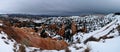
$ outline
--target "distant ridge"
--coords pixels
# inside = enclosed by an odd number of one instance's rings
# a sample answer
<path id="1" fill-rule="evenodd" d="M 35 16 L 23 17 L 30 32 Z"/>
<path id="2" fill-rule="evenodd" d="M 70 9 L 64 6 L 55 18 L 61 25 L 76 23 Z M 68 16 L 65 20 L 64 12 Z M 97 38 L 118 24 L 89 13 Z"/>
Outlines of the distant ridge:
<path id="1" fill-rule="evenodd" d="M 40 15 L 28 14 L 0 14 L 0 16 L 3 15 L 8 15 L 10 17 L 66 17 L 68 16 L 56 15 Z"/>

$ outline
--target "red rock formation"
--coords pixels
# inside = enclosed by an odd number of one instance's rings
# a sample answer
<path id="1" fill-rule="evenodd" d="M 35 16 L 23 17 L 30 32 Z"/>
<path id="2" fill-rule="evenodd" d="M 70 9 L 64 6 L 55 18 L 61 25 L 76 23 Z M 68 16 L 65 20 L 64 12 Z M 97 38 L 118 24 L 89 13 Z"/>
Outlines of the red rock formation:
<path id="1" fill-rule="evenodd" d="M 84 26 L 81 30 L 81 32 L 86 33 L 87 32 L 87 28 L 85 27 Z"/>
<path id="2" fill-rule="evenodd" d="M 48 26 L 48 29 L 55 30 L 59 29 L 58 28 L 56 24 L 52 24 Z"/>
<path id="3" fill-rule="evenodd" d="M 33 39 L 36 41 L 29 42 L 33 45 L 31 46 L 37 47 L 43 49 L 48 49 L 49 50 L 54 49 L 58 50 L 66 48 L 68 46 L 66 42 L 62 41 L 57 41 L 53 40 L 50 38 L 40 38 L 34 37 Z M 36 42 L 37 43 L 32 43 L 32 42 Z"/>
<path id="4" fill-rule="evenodd" d="M 23 28 L 13 27 L 9 27 L 5 26 L 7 27 L 2 27 L 4 32 L 8 34 L 8 36 L 12 37 L 14 39 L 19 43 L 23 44 L 27 46 L 37 47 L 38 48 L 50 50 L 57 49 L 55 50 L 60 50 L 65 48 L 69 45 L 64 41 L 59 41 L 53 40 L 50 38 L 41 38 L 38 34 L 34 32 L 35 31 L 30 28 Z"/>
<path id="5" fill-rule="evenodd" d="M 65 32 L 65 25 L 63 23 L 62 26 L 58 31 L 57 33 L 62 36 L 64 36 Z"/>
<path id="6" fill-rule="evenodd" d="M 12 26 L 19 27 L 20 25 L 20 23 L 16 23 Z"/>
<path id="7" fill-rule="evenodd" d="M 72 23 L 71 27 L 72 33 L 73 36 L 77 31 L 77 26 L 75 22 L 73 20 Z"/>

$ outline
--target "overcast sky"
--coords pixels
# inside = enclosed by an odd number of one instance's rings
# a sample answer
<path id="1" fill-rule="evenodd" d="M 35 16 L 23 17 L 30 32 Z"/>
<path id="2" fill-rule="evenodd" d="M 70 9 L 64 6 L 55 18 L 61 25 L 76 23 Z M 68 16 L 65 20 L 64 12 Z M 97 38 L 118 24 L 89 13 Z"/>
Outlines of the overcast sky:
<path id="1" fill-rule="evenodd" d="M 76 15 L 85 14 L 100 13 L 109 13 L 116 12 L 120 12 L 120 0 L 0 0 L 0 11 L 1 15 L 3 13 L 20 13 L 33 14 L 48 15 Z"/>

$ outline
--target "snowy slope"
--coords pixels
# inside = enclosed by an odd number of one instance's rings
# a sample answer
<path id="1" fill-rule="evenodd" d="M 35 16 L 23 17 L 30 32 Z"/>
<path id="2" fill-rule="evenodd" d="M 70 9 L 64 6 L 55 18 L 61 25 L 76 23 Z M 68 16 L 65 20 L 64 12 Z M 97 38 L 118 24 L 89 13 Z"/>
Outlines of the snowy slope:
<path id="1" fill-rule="evenodd" d="M 118 35 L 120 35 L 117 30 L 114 29 L 114 33 L 108 34 L 111 36 L 116 36 L 114 38 L 110 39 L 105 39 L 103 44 L 103 42 L 95 42 L 93 41 L 87 43 L 89 44 L 87 44 L 91 50 L 90 52 L 120 52 L 120 48 L 119 50 L 120 46 L 120 36 Z M 110 26 L 109 24 L 110 27 L 107 29 L 109 30 L 105 29 L 108 31 L 113 29 L 110 28 L 115 28 L 118 26 L 115 24 L 120 24 L 120 16 L 115 16 L 115 17 L 117 21 Z M 107 32 L 106 31 L 103 33 L 101 34 L 106 34 Z M 98 34 L 97 36 L 99 36 Z"/>
<path id="2" fill-rule="evenodd" d="M 0 52 L 13 52 L 17 50 L 19 48 L 16 46 L 19 46 L 14 44 L 16 43 L 13 39 L 9 40 L 7 35 L 3 32 L 1 30 L 0 37 Z M 15 47 L 14 48 L 14 46 L 15 46 Z"/>
<path id="3" fill-rule="evenodd" d="M 82 51 L 88 48 L 90 49 L 90 52 L 120 52 L 120 48 L 119 50 L 120 46 L 119 44 L 120 42 L 120 36 L 118 35 L 120 35 L 116 28 L 117 28 L 118 24 L 120 24 L 120 16 L 115 16 L 114 18 L 116 19 L 114 20 L 110 23 L 105 26 L 99 30 L 98 30 L 88 33 L 85 34 L 79 33 L 74 36 L 73 35 L 73 40 L 74 42 L 78 42 L 79 41 L 80 43 L 80 44 L 76 46 L 78 46 L 82 44 L 81 48 L 82 46 L 83 48 L 84 49 L 79 49 L 79 51 L 77 52 Z M 108 36 L 107 37 L 113 36 L 115 38 L 107 39 L 108 38 L 104 39 L 104 38 L 97 41 L 93 40 L 94 41 L 88 41 L 87 44 L 84 44 L 84 40 L 85 41 L 90 38 L 92 37 L 96 39 L 98 39 L 104 36 Z M 108 16 L 112 18 L 114 17 L 108 15 L 107 18 Z M 73 46 L 72 46 L 73 48 L 75 47 Z M 79 38 L 80 40 L 78 40 Z"/>
<path id="4" fill-rule="evenodd" d="M 105 43 L 101 42 L 89 42 L 88 45 L 91 50 L 90 52 L 120 52 L 120 36 L 112 39 L 107 39 L 106 38 Z"/>

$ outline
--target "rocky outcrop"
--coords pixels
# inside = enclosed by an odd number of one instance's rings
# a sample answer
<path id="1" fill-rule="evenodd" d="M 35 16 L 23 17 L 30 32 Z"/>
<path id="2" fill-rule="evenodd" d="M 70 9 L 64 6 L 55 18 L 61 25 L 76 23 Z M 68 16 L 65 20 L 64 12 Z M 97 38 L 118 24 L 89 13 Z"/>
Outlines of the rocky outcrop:
<path id="1" fill-rule="evenodd" d="M 76 32 L 77 34 L 77 26 L 75 22 L 73 21 L 71 26 L 72 34 L 73 36 Z"/>
<path id="2" fill-rule="evenodd" d="M 48 27 L 48 29 L 53 30 L 58 30 L 58 28 L 56 24 L 50 24 Z"/>
<path id="3" fill-rule="evenodd" d="M 64 36 L 65 32 L 65 24 L 62 24 L 62 26 L 58 31 L 57 33 L 62 36 Z"/>
<path id="4" fill-rule="evenodd" d="M 50 38 L 40 38 L 34 37 L 33 39 L 34 41 L 29 42 L 33 45 L 31 46 L 40 47 L 41 49 L 45 49 L 49 50 L 53 49 L 58 50 L 66 48 L 68 46 L 66 42 L 62 41 L 64 40 L 60 41 L 53 40 Z M 35 42 L 37 43 L 32 43 Z"/>
<path id="5" fill-rule="evenodd" d="M 58 40 L 54 40 L 50 38 L 44 38 L 40 37 L 37 33 L 35 33 L 33 29 L 29 28 L 24 27 L 26 28 L 11 27 L 5 26 L 1 28 L 3 29 L 3 31 L 8 34 L 8 36 L 14 39 L 15 41 L 16 39 L 16 42 L 23 44 L 27 46 L 37 47 L 37 48 L 50 50 L 57 49 L 55 50 L 60 50 L 66 48 L 68 45 L 65 41 L 61 40 L 62 41 Z"/>

